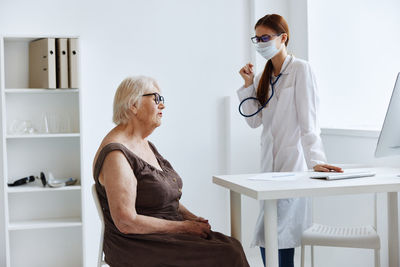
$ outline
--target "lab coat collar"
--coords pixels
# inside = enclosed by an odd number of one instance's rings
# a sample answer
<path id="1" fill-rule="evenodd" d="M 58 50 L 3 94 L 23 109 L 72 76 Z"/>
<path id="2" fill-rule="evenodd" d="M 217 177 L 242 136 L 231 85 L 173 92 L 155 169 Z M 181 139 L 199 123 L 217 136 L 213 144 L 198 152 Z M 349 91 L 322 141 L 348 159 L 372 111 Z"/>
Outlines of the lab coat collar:
<path id="1" fill-rule="evenodd" d="M 292 64 L 295 59 L 296 58 L 292 55 L 287 55 L 283 64 L 282 64 L 281 73 L 282 74 L 289 74 L 292 68 Z"/>

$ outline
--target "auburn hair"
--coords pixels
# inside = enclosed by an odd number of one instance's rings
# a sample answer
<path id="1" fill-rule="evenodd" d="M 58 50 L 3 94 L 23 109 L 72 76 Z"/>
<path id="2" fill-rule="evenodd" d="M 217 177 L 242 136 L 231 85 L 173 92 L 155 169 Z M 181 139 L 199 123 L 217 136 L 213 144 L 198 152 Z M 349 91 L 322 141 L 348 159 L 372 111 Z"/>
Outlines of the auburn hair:
<path id="1" fill-rule="evenodd" d="M 281 16 L 277 14 L 269 14 L 259 19 L 255 25 L 255 29 L 260 26 L 262 26 L 273 30 L 278 34 L 287 33 L 287 38 L 285 44 L 286 48 L 289 41 L 289 30 L 288 25 L 285 19 Z M 270 81 L 273 69 L 271 58 L 266 64 L 258 85 L 257 90 L 257 98 L 262 106 L 267 102 L 269 97 L 268 92 L 270 85 Z"/>

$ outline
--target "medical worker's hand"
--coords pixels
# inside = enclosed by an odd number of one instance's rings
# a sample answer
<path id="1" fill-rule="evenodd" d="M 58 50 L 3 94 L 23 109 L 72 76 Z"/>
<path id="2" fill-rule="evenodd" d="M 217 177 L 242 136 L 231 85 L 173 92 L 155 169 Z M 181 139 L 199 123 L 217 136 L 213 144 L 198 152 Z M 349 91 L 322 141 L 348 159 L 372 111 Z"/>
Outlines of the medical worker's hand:
<path id="1" fill-rule="evenodd" d="M 319 164 L 313 167 L 314 171 L 319 172 L 343 172 L 342 168 L 334 166 L 327 164 Z"/>
<path id="2" fill-rule="evenodd" d="M 249 63 L 244 66 L 244 67 L 240 69 L 239 73 L 242 77 L 243 78 L 245 83 L 244 86 L 246 88 L 253 84 L 254 75 L 253 70 L 253 64 Z"/>

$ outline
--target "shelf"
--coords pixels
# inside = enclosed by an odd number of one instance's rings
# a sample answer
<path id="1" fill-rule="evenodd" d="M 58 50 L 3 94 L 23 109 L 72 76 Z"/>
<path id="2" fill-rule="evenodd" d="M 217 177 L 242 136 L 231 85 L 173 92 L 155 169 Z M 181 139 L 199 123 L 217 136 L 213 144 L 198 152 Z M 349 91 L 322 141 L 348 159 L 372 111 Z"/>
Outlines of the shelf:
<path id="1" fill-rule="evenodd" d="M 57 228 L 74 227 L 78 227 L 82 226 L 82 222 L 81 218 L 56 218 L 58 219 L 53 219 L 33 220 L 21 221 L 17 222 L 13 222 L 9 224 L 8 230 L 12 231 L 19 230 L 41 229 L 52 228 Z"/>
<path id="2" fill-rule="evenodd" d="M 68 36 L 60 35 L 17 35 L 9 34 L 2 36 L 5 42 L 29 42 L 37 39 L 46 38 L 79 38 L 79 36 L 75 35 Z"/>
<path id="3" fill-rule="evenodd" d="M 43 187 L 40 185 L 23 185 L 19 186 L 13 187 L 8 187 L 7 190 L 8 193 L 18 193 L 37 192 L 45 192 L 64 191 L 68 191 L 81 190 L 81 186 L 79 185 L 74 185 L 61 187 L 57 188 Z"/>
<path id="4" fill-rule="evenodd" d="M 79 89 L 53 89 L 33 88 L 9 88 L 4 90 L 6 94 L 55 94 L 74 93 L 78 93 L 79 91 Z"/>
<path id="5" fill-rule="evenodd" d="M 56 133 L 52 134 L 32 134 L 14 135 L 7 135 L 6 138 L 9 139 L 21 139 L 40 138 L 71 138 L 80 137 L 80 134 L 78 133 Z"/>

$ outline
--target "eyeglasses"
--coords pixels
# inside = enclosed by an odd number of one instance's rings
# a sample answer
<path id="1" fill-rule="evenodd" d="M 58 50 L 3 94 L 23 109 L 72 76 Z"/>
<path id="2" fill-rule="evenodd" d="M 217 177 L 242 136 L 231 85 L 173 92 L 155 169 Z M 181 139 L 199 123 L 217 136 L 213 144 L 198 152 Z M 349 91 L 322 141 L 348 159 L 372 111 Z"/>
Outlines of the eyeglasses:
<path id="1" fill-rule="evenodd" d="M 279 33 L 279 34 L 270 35 L 266 34 L 261 36 L 262 37 L 255 36 L 251 38 L 251 41 L 255 44 L 259 43 L 260 42 L 266 42 L 270 41 L 272 37 L 277 36 L 279 36 L 283 33 Z"/>
<path id="2" fill-rule="evenodd" d="M 148 93 L 150 94 L 145 94 L 141 96 L 154 96 L 154 100 L 156 105 L 158 105 L 161 101 L 163 105 L 164 103 L 164 97 L 157 93 Z"/>

